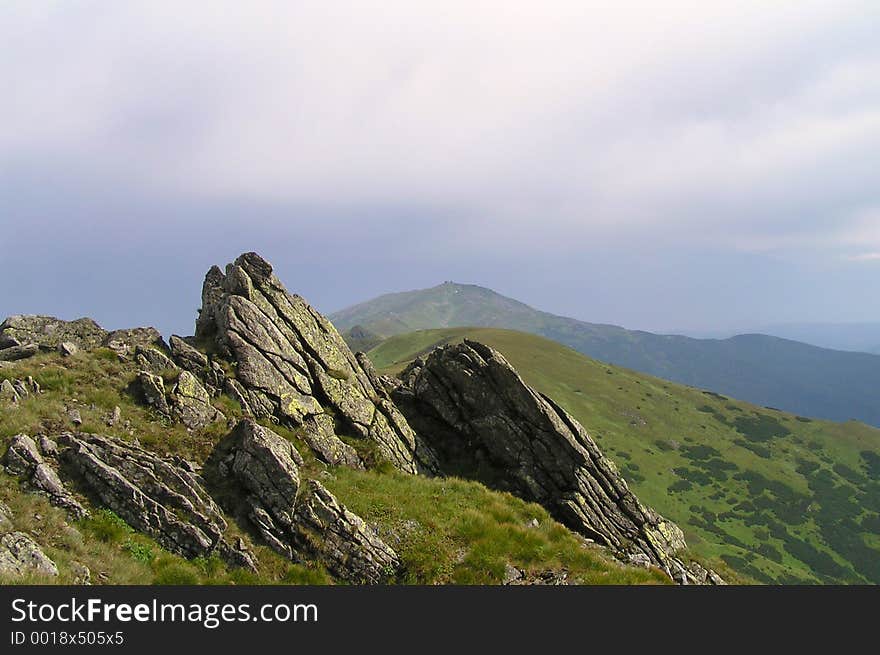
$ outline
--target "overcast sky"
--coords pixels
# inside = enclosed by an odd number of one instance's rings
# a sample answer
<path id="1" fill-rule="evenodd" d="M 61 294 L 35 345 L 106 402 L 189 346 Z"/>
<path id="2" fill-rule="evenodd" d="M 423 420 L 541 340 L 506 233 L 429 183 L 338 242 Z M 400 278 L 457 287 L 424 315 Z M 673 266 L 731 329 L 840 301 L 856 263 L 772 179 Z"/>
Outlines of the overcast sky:
<path id="1" fill-rule="evenodd" d="M 785 322 L 880 321 L 880 2 L 736 2 L 434 1 L 198 2 L 63 0 L 5 0 L 0 6 L 0 314 L 45 312 L 67 318 L 90 315 L 109 328 L 152 323 L 165 332 L 191 333 L 204 272 L 250 249 L 266 256 L 287 286 L 327 313 L 385 292 L 432 286 L 446 280 L 482 284 L 556 314 L 653 330 L 727 330 Z"/>

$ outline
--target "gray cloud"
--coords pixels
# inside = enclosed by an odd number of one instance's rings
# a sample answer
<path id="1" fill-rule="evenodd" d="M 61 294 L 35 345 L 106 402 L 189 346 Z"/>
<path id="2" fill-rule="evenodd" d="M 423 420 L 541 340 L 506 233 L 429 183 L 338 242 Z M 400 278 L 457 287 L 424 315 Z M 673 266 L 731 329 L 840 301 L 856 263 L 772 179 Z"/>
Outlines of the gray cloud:
<path id="1" fill-rule="evenodd" d="M 9 92 L 0 109 L 0 217 L 22 230 L 15 243 L 0 241 L 0 255 L 33 272 L 19 245 L 64 233 L 65 241 L 39 247 L 69 269 L 75 243 L 80 260 L 106 271 L 131 255 L 169 269 L 185 256 L 193 269 L 250 246 L 273 251 L 292 274 L 319 270 L 356 279 L 346 296 L 326 285 L 303 283 L 328 310 L 382 291 L 430 284 L 455 275 L 494 284 L 563 313 L 660 327 L 748 320 L 729 306 L 750 307 L 766 322 L 834 311 L 844 319 L 864 318 L 856 280 L 880 276 L 880 45 L 874 33 L 880 14 L 877 2 L 637 2 L 255 2 L 43 2 L 28 0 L 0 6 L 0 37 L 9 56 L 0 59 L 0 76 Z M 750 274 L 723 302 L 695 303 L 695 274 L 717 289 Z M 661 315 L 639 267 L 653 271 L 657 284 L 680 285 Z M 585 261 L 607 267 L 606 291 L 590 288 L 595 272 Z M 811 296 L 817 285 L 849 303 L 849 310 Z M 613 300 L 622 295 L 644 299 L 631 306 Z M 759 269 L 771 279 L 760 288 L 753 277 Z M 590 309 L 571 306 L 571 296 L 579 294 Z M 21 304 L 23 296 L 7 291 L 5 302 Z M 58 290 L 44 293 L 47 304 L 58 301 Z M 773 297 L 798 298 L 781 306 Z"/>

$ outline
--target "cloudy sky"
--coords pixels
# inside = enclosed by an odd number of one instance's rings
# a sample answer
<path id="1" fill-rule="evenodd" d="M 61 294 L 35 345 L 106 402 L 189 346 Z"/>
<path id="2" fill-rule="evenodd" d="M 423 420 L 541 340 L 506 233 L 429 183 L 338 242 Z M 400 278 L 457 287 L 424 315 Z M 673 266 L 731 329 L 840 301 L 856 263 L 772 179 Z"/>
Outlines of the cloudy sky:
<path id="1" fill-rule="evenodd" d="M 638 2 L 429 0 L 196 2 L 67 0 L 7 0 L 0 5 L 0 263 L 0 314 L 40 312 L 71 318 L 89 314 L 110 328 L 149 323 L 166 332 L 190 333 L 206 268 L 253 249 L 271 260 L 284 283 L 327 313 L 384 292 L 431 286 L 446 280 L 482 284 L 554 313 L 654 330 L 723 330 L 794 321 L 880 321 L 880 2 L 863 2 Z"/>

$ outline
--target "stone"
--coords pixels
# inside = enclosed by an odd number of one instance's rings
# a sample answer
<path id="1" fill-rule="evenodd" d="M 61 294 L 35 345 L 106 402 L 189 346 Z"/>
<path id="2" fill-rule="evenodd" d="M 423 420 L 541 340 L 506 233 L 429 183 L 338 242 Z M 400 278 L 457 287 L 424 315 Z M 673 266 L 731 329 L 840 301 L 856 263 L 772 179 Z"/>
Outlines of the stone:
<path id="1" fill-rule="evenodd" d="M 38 442 L 41 453 L 45 457 L 49 457 L 56 458 L 59 453 L 57 443 L 46 435 L 40 435 Z"/>
<path id="2" fill-rule="evenodd" d="M 640 502 L 611 461 L 605 457 L 583 427 L 559 406 L 527 385 L 500 353 L 482 343 L 467 341 L 435 349 L 424 359 L 415 360 L 402 374 L 402 383 L 392 395 L 406 417 L 437 454 L 444 473 L 479 479 L 488 485 L 543 505 L 555 518 L 573 530 L 600 543 L 626 558 L 639 554 L 670 574 L 679 564 L 674 554 L 687 546 L 680 528 Z"/>
<path id="3" fill-rule="evenodd" d="M 89 350 L 100 346 L 108 334 L 96 322 L 89 318 L 82 318 L 72 321 L 66 321 L 54 317 L 37 315 L 18 315 L 7 317 L 0 326 L 0 335 L 7 340 L 12 339 L 21 344 L 34 345 L 45 351 L 56 351 L 62 342 L 74 343 L 81 350 Z"/>
<path id="4" fill-rule="evenodd" d="M 73 562 L 71 565 L 71 570 L 74 577 L 73 584 L 85 586 L 91 584 L 91 573 L 89 568 L 83 564 L 78 562 Z"/>
<path id="5" fill-rule="evenodd" d="M 182 338 L 176 335 L 172 335 L 169 340 L 169 344 L 171 352 L 171 356 L 179 367 L 192 373 L 200 377 L 204 376 L 209 367 L 209 361 L 207 356 L 199 351 L 188 343 Z"/>
<path id="6" fill-rule="evenodd" d="M 19 396 L 12 383 L 9 379 L 3 379 L 0 383 L 0 402 L 13 403 L 18 403 L 19 400 Z"/>
<path id="7" fill-rule="evenodd" d="M 190 371 L 182 370 L 179 375 L 178 379 L 169 396 L 171 407 L 171 414 L 187 427 L 191 429 L 199 429 L 219 420 L 225 420 L 225 416 L 211 404 L 210 396 L 198 379 Z"/>
<path id="8" fill-rule="evenodd" d="M 60 436 L 61 445 L 66 446 L 61 456 L 82 478 L 84 483 L 106 507 L 112 510 L 135 529 L 152 537 L 166 549 L 189 558 L 227 552 L 223 537 L 227 525 L 218 507 L 203 486 L 199 476 L 174 462 L 119 439 L 89 433 L 67 434 Z"/>
<path id="9" fill-rule="evenodd" d="M 167 370 L 174 370 L 178 368 L 173 361 L 166 355 L 156 348 L 149 346 L 137 345 L 135 348 L 135 363 L 141 369 L 156 374 L 160 374 Z"/>
<path id="10" fill-rule="evenodd" d="M 140 371 L 137 378 L 143 398 L 144 402 L 160 414 L 166 416 L 170 416 L 170 408 L 167 401 L 165 393 L 165 387 L 163 378 L 148 371 Z"/>
<path id="11" fill-rule="evenodd" d="M 74 343 L 70 341 L 62 341 L 58 346 L 58 352 L 64 357 L 68 357 L 76 354 L 79 350 L 78 346 Z"/>
<path id="12" fill-rule="evenodd" d="M 400 566 L 398 555 L 362 519 L 345 508 L 323 485 L 313 480 L 303 482 L 300 471 L 303 461 L 293 444 L 251 419 L 242 419 L 230 433 L 216 447 L 210 458 L 211 465 L 223 480 L 233 479 L 241 486 L 246 510 L 251 521 L 269 546 L 293 561 L 318 560 L 334 575 L 352 583 L 375 583 L 383 581 L 394 575 Z"/>
<path id="13" fill-rule="evenodd" d="M 79 410 L 74 408 L 67 410 L 67 415 L 69 420 L 77 427 L 82 425 L 83 421 Z"/>
<path id="14" fill-rule="evenodd" d="M 385 581 L 394 575 L 400 567 L 399 557 L 363 519 L 348 510 L 318 481 L 310 479 L 307 483 L 308 495 L 297 507 L 295 541 L 301 552 L 311 552 L 325 565 L 330 572 L 350 582 L 358 584 L 377 584 Z"/>
<path id="15" fill-rule="evenodd" d="M 12 576 L 20 576 L 30 573 L 36 573 L 41 575 L 58 576 L 58 569 L 54 562 L 46 556 L 39 544 L 24 532 L 7 532 L 0 537 L 0 573 Z"/>
<path id="16" fill-rule="evenodd" d="M 16 361 L 30 357 L 37 354 L 39 351 L 39 345 L 31 343 L 29 344 L 9 347 L 0 350 L 0 360 L 5 361 Z"/>
<path id="17" fill-rule="evenodd" d="M 509 585 L 518 581 L 524 577 L 524 572 L 508 563 L 506 563 L 504 576 L 502 582 L 505 585 Z"/>
<path id="18" fill-rule="evenodd" d="M 13 512 L 4 502 L 0 501 L 0 534 L 5 534 L 13 529 Z"/>
<path id="19" fill-rule="evenodd" d="M 139 327 L 135 328 L 117 330 L 107 333 L 101 345 L 112 350 L 118 354 L 124 357 L 135 353 L 138 347 L 158 346 L 164 348 L 164 343 L 160 333 L 154 327 Z"/>
<path id="20" fill-rule="evenodd" d="M 86 509 L 63 484 L 56 470 L 45 461 L 33 439 L 26 434 L 18 434 L 12 438 L 4 458 L 7 470 L 12 474 L 24 477 L 29 485 L 33 490 L 46 496 L 52 504 L 65 510 L 71 516 L 76 519 L 80 519 L 90 515 Z"/>
<path id="21" fill-rule="evenodd" d="M 373 441 L 381 455 L 400 470 L 411 473 L 431 471 L 433 462 L 426 454 L 429 449 L 419 446 L 417 436 L 391 401 L 385 389 L 377 386 L 330 322 L 306 303 L 301 297 L 288 292 L 273 273 L 271 265 L 254 253 L 246 253 L 227 266 L 225 274 L 214 266 L 206 276 L 202 293 L 203 303 L 196 326 L 196 337 L 201 342 L 212 342 L 214 351 L 236 364 L 236 381 L 245 396 L 244 406 L 256 418 L 272 418 L 294 429 L 311 422 L 319 428 L 313 431 L 316 452 L 321 459 L 358 462 L 338 436 L 338 431 Z M 332 431 L 315 416 L 334 414 L 336 423 Z"/>
<path id="22" fill-rule="evenodd" d="M 117 424 L 121 419 L 121 410 L 119 406 L 114 406 L 114 410 L 105 417 L 105 423 L 111 427 Z"/>

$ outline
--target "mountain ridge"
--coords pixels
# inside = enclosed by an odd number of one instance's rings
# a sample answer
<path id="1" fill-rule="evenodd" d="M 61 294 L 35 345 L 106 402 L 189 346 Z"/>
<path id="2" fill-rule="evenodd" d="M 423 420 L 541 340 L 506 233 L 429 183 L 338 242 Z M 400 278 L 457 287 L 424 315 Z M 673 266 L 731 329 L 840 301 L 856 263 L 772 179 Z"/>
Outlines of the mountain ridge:
<path id="1" fill-rule="evenodd" d="M 342 332 L 356 325 L 385 337 L 423 329 L 454 327 L 494 327 L 517 330 L 553 339 L 590 357 L 680 383 L 703 388 L 765 406 L 778 407 L 798 414 L 838 421 L 854 419 L 880 426 L 880 407 L 872 390 L 880 387 L 880 355 L 827 349 L 779 337 L 753 333 L 721 339 L 700 339 L 678 335 L 665 335 L 613 325 L 587 322 L 542 311 L 481 286 L 447 282 L 426 289 L 386 294 L 329 315 Z"/>

